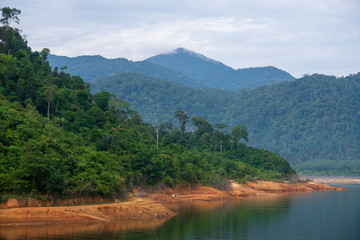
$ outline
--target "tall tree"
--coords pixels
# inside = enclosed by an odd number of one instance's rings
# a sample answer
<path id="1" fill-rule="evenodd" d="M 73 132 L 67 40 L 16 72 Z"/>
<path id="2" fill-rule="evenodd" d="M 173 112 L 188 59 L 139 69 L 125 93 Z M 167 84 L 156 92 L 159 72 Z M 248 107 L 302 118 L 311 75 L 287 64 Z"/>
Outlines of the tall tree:
<path id="1" fill-rule="evenodd" d="M 213 132 L 213 128 L 209 122 L 203 117 L 193 117 L 192 120 L 193 125 L 197 127 L 197 129 L 196 134 L 201 135 L 205 133 L 211 133 Z"/>
<path id="2" fill-rule="evenodd" d="M 245 125 L 237 125 L 232 128 L 231 134 L 236 142 L 239 143 L 240 139 L 244 139 L 247 143 L 248 141 L 248 133 Z"/>
<path id="3" fill-rule="evenodd" d="M 222 130 L 228 127 L 228 125 L 222 123 L 220 124 L 216 124 L 214 127 L 219 130 L 220 134 L 220 150 L 221 154 L 223 152 L 222 139 L 224 130 Z"/>
<path id="4" fill-rule="evenodd" d="M 2 7 L 4 8 L 1 8 L 2 14 L 2 18 L 0 19 L 0 23 L 6 26 L 6 31 L 7 31 L 9 27 L 11 22 L 15 22 L 15 23 L 19 24 L 20 19 L 18 18 L 18 14 L 19 16 L 21 12 L 22 11 L 15 8 L 6 7 Z"/>
<path id="5" fill-rule="evenodd" d="M 186 113 L 185 111 L 181 110 L 177 110 L 174 114 L 174 118 L 177 118 L 179 122 L 180 126 L 182 132 L 185 133 L 186 131 L 186 123 L 189 122 L 190 118 Z"/>

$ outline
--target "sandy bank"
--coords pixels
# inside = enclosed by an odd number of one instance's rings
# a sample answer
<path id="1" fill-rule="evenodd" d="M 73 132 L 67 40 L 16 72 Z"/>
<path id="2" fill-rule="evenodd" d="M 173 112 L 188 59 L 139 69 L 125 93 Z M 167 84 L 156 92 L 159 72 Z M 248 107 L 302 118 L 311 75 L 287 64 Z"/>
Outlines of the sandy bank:
<path id="1" fill-rule="evenodd" d="M 151 200 L 145 199 L 132 199 L 132 201 L 120 203 L 95 205 L 77 206 L 49 207 L 31 207 L 4 209 L 0 210 L 0 225 L 40 224 L 55 223 L 61 222 L 62 223 L 74 223 L 79 222 L 83 223 L 88 222 L 109 222 L 114 219 L 133 220 L 147 220 L 165 218 L 170 218 L 176 214 L 162 205 Z"/>
<path id="2" fill-rule="evenodd" d="M 322 191 L 340 191 L 347 190 L 344 188 L 338 188 L 326 185 L 311 182 L 307 183 L 284 183 L 265 181 L 249 182 L 245 184 L 241 184 L 231 181 L 228 191 L 222 191 L 211 187 L 201 186 L 197 186 L 193 188 L 187 187 L 178 187 L 174 189 L 166 189 L 157 193 L 150 194 L 148 198 L 161 203 L 182 203 L 192 201 L 210 201 L 234 199 L 240 199 L 251 196 L 275 196 L 281 193 L 301 192 Z"/>
<path id="3" fill-rule="evenodd" d="M 189 202 L 204 201 L 212 202 L 222 200 L 236 200 L 251 196 L 275 196 L 281 193 L 318 191 L 323 191 L 346 190 L 342 188 L 337 188 L 325 185 L 313 183 L 283 183 L 262 181 L 240 184 L 232 181 L 227 191 L 222 191 L 211 187 L 201 186 L 189 187 L 179 186 L 173 189 L 167 188 L 160 191 L 149 193 L 142 192 L 141 194 L 135 189 L 128 202 L 124 202 L 109 204 L 88 205 L 80 206 L 44 207 L 34 207 L 14 208 L 4 209 L 0 210 L 0 225 L 41 224 L 53 223 L 100 222 L 109 222 L 114 219 L 131 220 L 149 220 L 166 219 L 176 215 L 173 211 L 169 210 L 166 206 L 170 204 L 177 204 Z M 135 193 L 137 194 L 143 197 L 137 198 Z"/>

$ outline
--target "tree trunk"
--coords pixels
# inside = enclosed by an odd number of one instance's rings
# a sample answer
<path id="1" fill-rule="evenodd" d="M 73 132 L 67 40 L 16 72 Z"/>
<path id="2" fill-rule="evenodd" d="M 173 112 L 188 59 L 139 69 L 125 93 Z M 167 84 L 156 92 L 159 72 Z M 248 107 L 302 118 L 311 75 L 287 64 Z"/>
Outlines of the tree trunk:
<path id="1" fill-rule="evenodd" d="M 156 135 L 157 133 L 156 138 L 156 144 L 158 150 L 159 135 L 159 128 L 156 128 Z"/>

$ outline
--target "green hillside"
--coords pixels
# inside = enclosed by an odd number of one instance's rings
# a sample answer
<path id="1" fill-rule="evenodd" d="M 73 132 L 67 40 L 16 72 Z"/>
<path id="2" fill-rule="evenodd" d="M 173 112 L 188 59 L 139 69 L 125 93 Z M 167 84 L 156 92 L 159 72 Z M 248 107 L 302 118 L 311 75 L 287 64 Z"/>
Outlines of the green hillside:
<path id="1" fill-rule="evenodd" d="M 257 178 L 281 180 L 287 179 L 296 173 L 286 160 L 275 153 L 246 146 L 243 141 L 247 139 L 246 127 L 238 124 L 230 134 L 223 133 L 221 127 L 216 128 L 209 124 L 205 118 L 185 115 L 187 121 L 192 121 L 198 130 L 194 132 L 179 131 L 170 124 L 161 125 L 154 127 L 144 122 L 139 114 L 129 108 L 129 103 L 104 91 L 94 94 L 90 93 L 90 84 L 85 82 L 79 77 L 70 75 L 56 68 L 52 69 L 47 59 L 50 49 L 44 49 L 40 52 L 32 51 L 19 34 L 19 30 L 4 25 L 0 29 L 1 46 L 0 51 L 0 201 L 14 195 L 21 195 L 53 199 L 66 197 L 93 196 L 115 197 L 138 186 L 155 188 L 180 184 L 204 184 L 219 187 L 224 187 L 228 179 L 243 181 Z M 177 113 L 179 120 L 185 116 Z"/>
<path id="2" fill-rule="evenodd" d="M 263 85 L 271 84 L 284 81 L 290 81 L 295 79 L 288 73 L 274 67 L 265 67 L 247 68 L 235 70 L 227 66 L 222 63 L 206 57 L 202 55 L 182 48 L 178 48 L 172 52 L 164 54 L 160 54 L 149 58 L 144 61 L 146 61 L 180 72 L 209 88 L 223 89 L 226 90 L 238 91 L 242 89 L 248 89 Z"/>
<path id="3" fill-rule="evenodd" d="M 134 108 L 142 114 L 147 121 L 154 123 L 173 121 L 172 112 L 177 109 L 184 109 L 191 115 L 198 115 L 206 117 L 212 124 L 221 123 L 227 123 L 231 128 L 238 123 L 244 123 L 248 128 L 251 145 L 260 148 L 271 149 L 287 159 L 300 170 L 308 170 L 307 173 L 320 173 L 324 161 L 333 160 L 338 164 L 331 164 L 323 174 L 347 174 L 353 175 L 360 174 L 359 167 L 360 145 L 358 139 L 360 139 L 360 88 L 360 74 L 352 75 L 341 78 L 316 74 L 289 82 L 285 82 L 236 93 L 228 91 L 209 89 L 198 90 L 147 77 L 139 74 L 119 74 L 114 76 L 100 79 L 92 84 L 92 91 L 109 90 L 116 95 L 132 103 Z M 307 162 L 304 166 L 303 162 Z"/>
<path id="4" fill-rule="evenodd" d="M 98 92 L 103 90 L 111 92 L 117 96 L 130 102 L 133 108 L 140 113 L 141 113 L 145 121 L 157 124 L 168 122 L 177 123 L 172 114 L 179 109 L 185 110 L 189 115 L 193 115 L 209 116 L 212 123 L 219 123 L 224 117 L 228 108 L 223 107 L 231 101 L 235 94 L 230 91 L 210 89 L 196 89 L 179 84 L 175 84 L 170 82 L 153 78 L 143 75 L 135 73 L 119 73 L 119 74 L 98 79 L 92 83 L 91 88 L 93 92 Z"/>

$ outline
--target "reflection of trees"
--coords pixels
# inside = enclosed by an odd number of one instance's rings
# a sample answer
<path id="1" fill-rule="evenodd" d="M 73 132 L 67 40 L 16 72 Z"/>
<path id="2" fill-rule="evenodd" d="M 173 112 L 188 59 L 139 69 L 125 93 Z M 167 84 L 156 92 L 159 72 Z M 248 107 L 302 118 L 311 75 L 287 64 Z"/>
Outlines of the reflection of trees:
<path id="1" fill-rule="evenodd" d="M 121 220 L 108 223 L 94 224 L 64 224 L 33 226 L 0 227 L 1 237 L 6 239 L 33 238 L 46 236 L 47 237 L 66 237 L 66 239 L 85 239 L 89 237 L 99 236 L 103 239 L 117 239 L 122 236 L 128 239 L 135 239 L 155 237 L 159 236 L 164 239 L 181 239 L 196 238 L 200 239 L 213 238 L 239 238 L 243 239 L 248 237 L 249 229 L 257 220 L 268 221 L 273 221 L 275 217 L 287 212 L 291 203 L 291 198 L 256 198 L 252 199 L 246 199 L 239 202 L 223 202 L 219 201 L 211 202 L 195 202 L 194 204 L 184 205 L 177 209 L 179 215 L 170 219 L 155 219 L 148 221 L 140 221 L 138 220 L 128 221 Z"/>
<path id="2" fill-rule="evenodd" d="M 101 236 L 101 238 L 102 239 L 118 239 L 117 236 L 122 234 L 132 236 L 131 231 L 135 229 L 141 229 L 144 233 L 153 231 L 164 223 L 167 219 L 163 218 L 161 219 L 157 219 L 145 221 L 139 220 L 116 220 L 109 223 L 98 223 L 76 224 L 60 224 L 38 225 L 16 226 L 0 226 L 0 239 L 18 239 L 49 238 L 70 239 L 87 239 L 96 236 Z M 108 238 L 104 237 L 104 238 L 102 236 L 107 236 Z"/>
<path id="3" fill-rule="evenodd" d="M 276 216 L 287 212 L 291 203 L 291 198 L 275 198 L 267 199 L 249 199 L 244 200 L 239 203 L 232 203 L 223 205 L 214 210 L 208 211 L 199 210 L 195 208 L 191 209 L 187 208 L 185 212 L 171 219 L 167 222 L 159 229 L 157 229 L 158 235 L 159 235 L 168 239 L 185 239 L 191 236 L 195 236 L 200 239 L 213 238 L 225 238 L 234 237 L 243 239 L 247 237 L 249 225 L 258 219 L 265 220 L 263 221 L 272 220 Z"/>

